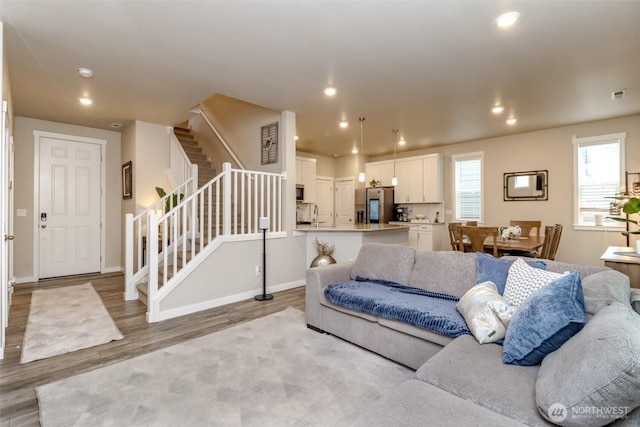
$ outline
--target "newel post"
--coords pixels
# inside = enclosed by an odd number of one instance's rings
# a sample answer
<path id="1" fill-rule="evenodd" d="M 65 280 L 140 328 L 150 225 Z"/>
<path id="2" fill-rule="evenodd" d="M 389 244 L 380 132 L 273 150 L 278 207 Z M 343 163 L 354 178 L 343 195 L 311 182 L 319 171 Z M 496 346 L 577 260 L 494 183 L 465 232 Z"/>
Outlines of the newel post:
<path id="1" fill-rule="evenodd" d="M 137 293 L 133 284 L 133 273 L 134 251 L 133 219 L 133 214 L 127 213 L 125 216 L 125 270 L 125 287 L 124 298 L 127 301 L 137 299 Z"/>
<path id="2" fill-rule="evenodd" d="M 227 162 L 223 162 L 223 198 L 222 204 L 223 208 L 223 235 L 227 236 L 231 234 L 231 200 L 232 178 L 231 163 Z"/>

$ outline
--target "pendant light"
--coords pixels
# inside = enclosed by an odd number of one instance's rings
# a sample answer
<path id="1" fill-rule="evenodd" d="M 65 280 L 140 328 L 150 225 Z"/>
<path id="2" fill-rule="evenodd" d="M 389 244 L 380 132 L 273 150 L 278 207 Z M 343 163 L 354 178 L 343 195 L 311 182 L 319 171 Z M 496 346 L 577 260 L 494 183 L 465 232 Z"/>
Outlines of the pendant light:
<path id="1" fill-rule="evenodd" d="M 359 182 L 364 183 L 366 179 L 365 173 L 364 160 L 364 152 L 363 127 L 363 123 L 365 119 L 365 117 L 359 117 L 358 119 L 360 123 L 361 139 L 361 147 L 360 151 L 361 155 L 360 165 L 358 179 Z"/>
<path id="2" fill-rule="evenodd" d="M 398 180 L 396 174 L 396 153 L 398 142 L 397 137 L 398 129 L 393 129 L 392 131 L 394 134 L 394 151 L 393 172 L 393 176 L 391 181 L 391 185 L 395 187 L 398 183 Z"/>

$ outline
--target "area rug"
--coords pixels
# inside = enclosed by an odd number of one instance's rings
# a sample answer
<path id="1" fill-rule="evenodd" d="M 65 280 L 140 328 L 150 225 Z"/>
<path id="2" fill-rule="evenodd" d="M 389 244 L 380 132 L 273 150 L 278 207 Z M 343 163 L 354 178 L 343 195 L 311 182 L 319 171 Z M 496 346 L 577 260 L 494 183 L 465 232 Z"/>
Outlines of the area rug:
<path id="1" fill-rule="evenodd" d="M 284 311 L 193 340 L 36 388 L 42 426 L 331 426 L 348 425 L 369 405 L 383 394 L 413 376 L 414 371 L 330 335 L 315 332 L 306 327 L 304 313 L 290 307 Z"/>
<path id="2" fill-rule="evenodd" d="M 109 314 L 91 283 L 87 284 L 42 290 L 37 290 L 32 293 L 30 310 L 25 333 L 20 363 L 25 363 L 66 353 L 124 338 Z"/>

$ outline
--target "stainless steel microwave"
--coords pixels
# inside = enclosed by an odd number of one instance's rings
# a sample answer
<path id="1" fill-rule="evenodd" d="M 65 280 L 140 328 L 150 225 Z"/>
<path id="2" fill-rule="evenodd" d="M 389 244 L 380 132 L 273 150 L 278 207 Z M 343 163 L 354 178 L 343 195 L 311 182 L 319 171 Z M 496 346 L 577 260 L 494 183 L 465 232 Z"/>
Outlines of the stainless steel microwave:
<path id="1" fill-rule="evenodd" d="M 297 184 L 296 187 L 296 201 L 303 201 L 304 199 L 304 185 Z"/>

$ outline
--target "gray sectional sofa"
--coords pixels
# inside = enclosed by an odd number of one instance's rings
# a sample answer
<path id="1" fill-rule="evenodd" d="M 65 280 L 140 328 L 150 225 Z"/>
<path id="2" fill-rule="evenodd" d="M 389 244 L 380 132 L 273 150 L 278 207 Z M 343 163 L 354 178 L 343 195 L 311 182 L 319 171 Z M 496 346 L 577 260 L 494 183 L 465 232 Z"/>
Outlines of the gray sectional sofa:
<path id="1" fill-rule="evenodd" d="M 578 272 L 584 297 L 585 326 L 580 331 L 534 366 L 519 366 L 503 363 L 503 347 L 498 344 L 479 344 L 473 335 L 465 334 L 452 338 L 399 321 L 348 308 L 327 300 L 327 287 L 356 279 L 395 283 L 407 287 L 459 298 L 487 276 L 487 265 L 479 266 L 476 254 L 449 251 L 419 252 L 405 246 L 370 244 L 363 246 L 356 260 L 307 270 L 306 317 L 309 328 L 332 334 L 416 370 L 415 378 L 386 395 L 361 415 L 356 424 L 364 426 L 389 425 L 424 426 L 503 426 L 593 425 L 640 426 L 640 377 L 640 315 L 634 311 L 630 302 L 633 298 L 628 277 L 605 267 L 574 265 L 546 260 L 546 271 L 560 272 Z"/>

